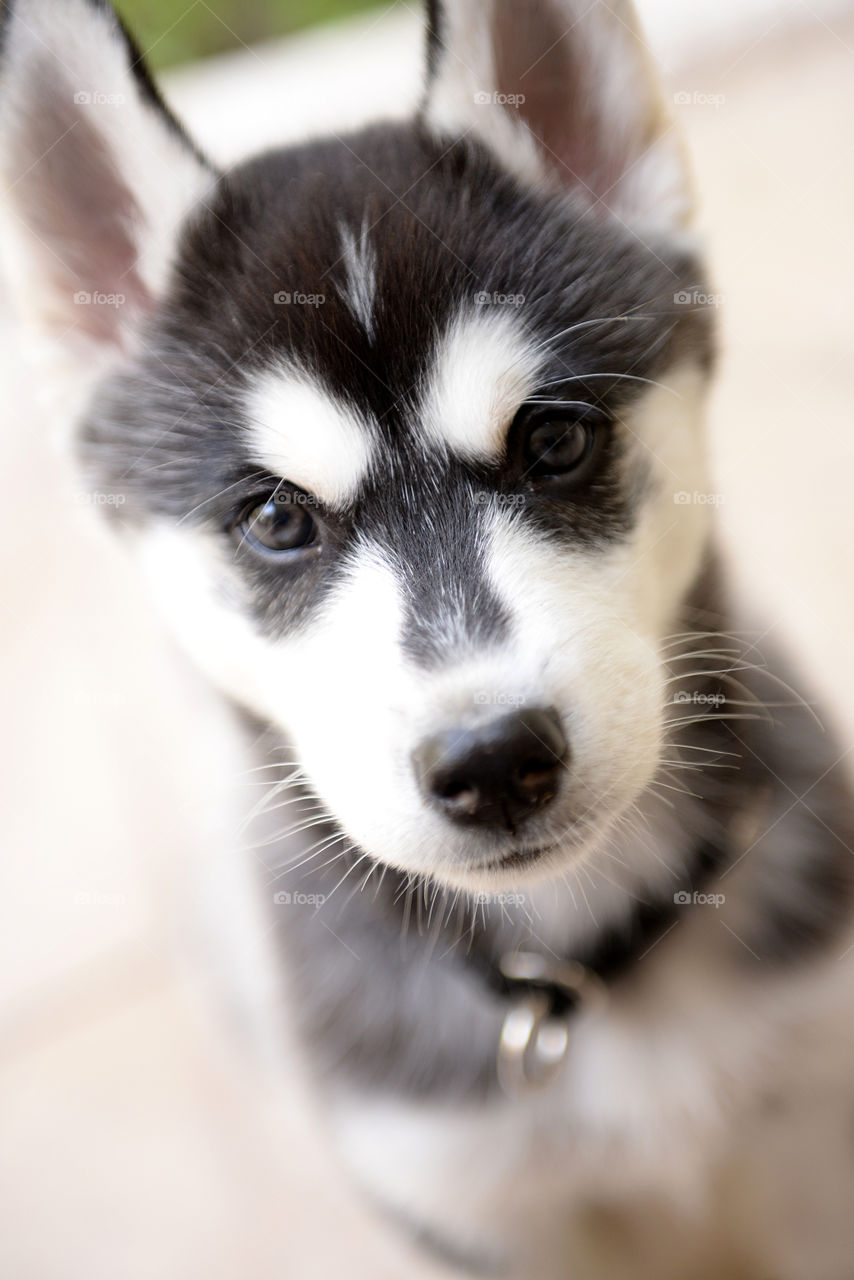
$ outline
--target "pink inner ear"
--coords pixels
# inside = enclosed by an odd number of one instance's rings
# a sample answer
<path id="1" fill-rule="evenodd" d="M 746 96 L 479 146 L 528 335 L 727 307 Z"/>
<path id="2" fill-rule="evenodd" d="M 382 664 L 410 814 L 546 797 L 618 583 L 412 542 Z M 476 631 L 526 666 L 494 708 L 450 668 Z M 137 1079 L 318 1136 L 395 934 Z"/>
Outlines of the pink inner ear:
<path id="1" fill-rule="evenodd" d="M 22 214 L 41 243 L 41 264 L 51 297 L 46 300 L 52 314 L 98 340 L 118 343 L 129 316 L 151 306 L 151 298 L 139 275 L 134 230 L 141 230 L 142 216 L 97 125 L 98 111 L 117 110 L 112 105 L 77 105 L 64 83 L 55 83 L 43 91 L 38 110 L 27 115 L 16 138 L 17 182 Z"/>
<path id="2" fill-rule="evenodd" d="M 509 0 L 496 6 L 496 21 L 493 33 L 497 90 L 511 101 L 523 100 L 513 108 L 538 142 L 543 159 L 561 185 L 575 187 L 595 200 L 605 199 L 641 152 L 642 120 L 627 127 L 620 121 L 607 121 L 602 105 L 609 88 L 601 82 L 606 74 L 618 75 L 619 59 L 612 74 L 600 55 L 605 46 L 604 31 L 595 29 L 610 17 L 583 13 L 560 13 L 560 6 L 547 0 Z M 635 86 L 625 85 L 627 95 Z"/>

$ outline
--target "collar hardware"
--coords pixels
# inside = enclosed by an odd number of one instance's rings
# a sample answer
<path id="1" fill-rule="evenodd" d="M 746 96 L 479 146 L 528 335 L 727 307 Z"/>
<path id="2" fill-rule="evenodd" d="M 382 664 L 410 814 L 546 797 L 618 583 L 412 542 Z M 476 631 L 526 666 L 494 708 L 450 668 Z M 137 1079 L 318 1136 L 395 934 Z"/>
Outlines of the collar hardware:
<path id="1" fill-rule="evenodd" d="M 501 952 L 493 951 L 487 927 L 472 936 L 466 958 L 471 971 L 505 1007 L 495 1060 L 497 1078 L 505 1093 L 516 1098 L 549 1085 L 556 1077 L 569 1051 L 571 1020 L 580 1009 L 601 1009 L 608 1000 L 610 989 L 621 982 L 683 916 L 694 895 L 731 863 L 733 842 L 728 826 L 719 842 L 701 838 L 694 847 L 681 878 L 651 899 L 635 898 L 628 920 L 603 927 L 584 947 L 579 958 L 559 956 L 522 948 Z"/>
<path id="2" fill-rule="evenodd" d="M 508 1096 L 517 1098 L 547 1086 L 556 1078 L 565 1060 L 570 1041 L 569 1022 L 581 1007 L 602 1007 L 608 998 L 605 986 L 595 973 L 575 961 L 553 958 L 533 951 L 516 951 L 503 954 L 498 967 L 512 1000 L 503 1022 L 499 1041 L 496 1066 L 500 1085 Z"/>

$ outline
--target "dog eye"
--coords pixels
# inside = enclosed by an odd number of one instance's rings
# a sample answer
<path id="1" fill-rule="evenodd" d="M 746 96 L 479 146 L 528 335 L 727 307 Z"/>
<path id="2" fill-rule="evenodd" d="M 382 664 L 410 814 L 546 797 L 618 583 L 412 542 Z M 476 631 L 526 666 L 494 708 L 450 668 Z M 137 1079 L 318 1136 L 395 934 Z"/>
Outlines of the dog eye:
<path id="1" fill-rule="evenodd" d="M 317 523 L 304 502 L 296 501 L 294 495 L 282 494 L 247 506 L 234 527 L 234 531 L 240 540 L 267 554 L 287 555 L 315 545 L 318 535 Z"/>
<path id="2" fill-rule="evenodd" d="M 592 454 L 595 437 L 595 428 L 592 421 L 575 413 L 560 410 L 544 412 L 533 419 L 528 425 L 523 447 L 523 457 L 526 474 L 536 477 L 562 476 L 579 470 Z"/>

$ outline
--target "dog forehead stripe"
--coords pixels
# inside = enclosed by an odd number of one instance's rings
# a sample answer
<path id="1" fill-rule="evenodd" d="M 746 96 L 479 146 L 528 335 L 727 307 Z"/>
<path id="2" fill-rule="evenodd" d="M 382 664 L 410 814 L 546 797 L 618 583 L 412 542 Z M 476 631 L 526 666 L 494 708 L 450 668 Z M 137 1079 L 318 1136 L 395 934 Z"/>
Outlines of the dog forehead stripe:
<path id="1" fill-rule="evenodd" d="M 358 236 L 347 226 L 340 227 L 342 258 L 346 280 L 342 293 L 345 303 L 369 339 L 374 337 L 374 321 L 373 316 L 375 303 L 377 266 L 375 253 L 369 239 L 369 228 L 364 223 Z"/>
<path id="2" fill-rule="evenodd" d="M 354 497 L 370 468 L 373 448 L 369 426 L 360 417 L 307 375 L 281 370 L 265 374 L 250 392 L 246 406 L 251 450 L 254 457 L 273 473 L 312 493 L 330 506 L 342 506 Z"/>
<path id="3" fill-rule="evenodd" d="M 524 305 L 519 295 L 476 295 L 471 308 L 456 316 L 437 345 L 433 369 L 421 406 L 425 430 L 434 441 L 450 447 L 461 456 L 479 460 L 494 460 L 502 454 L 508 427 L 521 405 L 536 389 L 536 379 L 544 359 L 518 313 Z"/>

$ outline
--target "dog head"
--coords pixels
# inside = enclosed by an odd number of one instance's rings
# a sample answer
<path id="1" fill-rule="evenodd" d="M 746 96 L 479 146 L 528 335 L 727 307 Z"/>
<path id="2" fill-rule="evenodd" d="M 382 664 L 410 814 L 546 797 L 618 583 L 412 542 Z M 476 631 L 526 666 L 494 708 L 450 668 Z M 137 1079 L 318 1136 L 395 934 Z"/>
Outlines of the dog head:
<path id="1" fill-rule="evenodd" d="M 691 303 L 704 283 L 691 236 L 688 178 L 630 11 L 618 0 L 466 0 L 430 5 L 425 99 L 414 119 L 270 153 L 220 175 L 168 114 L 111 8 L 97 0 L 6 0 L 0 66 L 0 152 L 6 188 L 6 253 L 27 315 L 70 365 L 92 370 L 77 427 L 78 453 L 98 490 L 122 494 L 121 524 L 184 644 L 217 685 L 288 735 L 305 775 L 335 821 L 372 858 L 450 886 L 474 890 L 556 874 L 588 854 L 649 785 L 659 766 L 664 718 L 663 645 L 702 559 L 707 534 L 703 506 L 678 499 L 704 486 L 700 412 L 711 352 L 707 313 Z"/>

